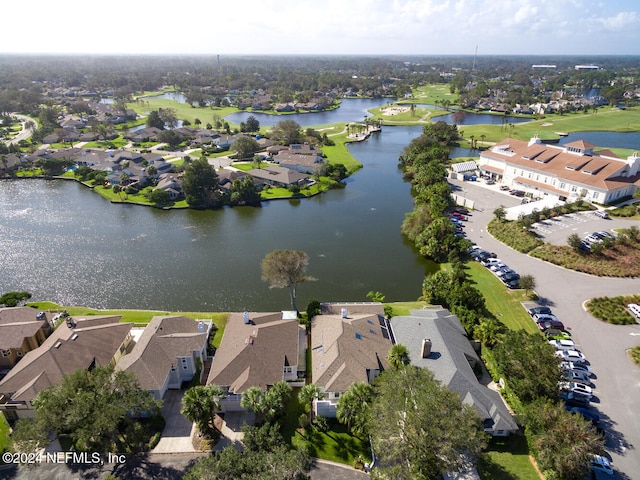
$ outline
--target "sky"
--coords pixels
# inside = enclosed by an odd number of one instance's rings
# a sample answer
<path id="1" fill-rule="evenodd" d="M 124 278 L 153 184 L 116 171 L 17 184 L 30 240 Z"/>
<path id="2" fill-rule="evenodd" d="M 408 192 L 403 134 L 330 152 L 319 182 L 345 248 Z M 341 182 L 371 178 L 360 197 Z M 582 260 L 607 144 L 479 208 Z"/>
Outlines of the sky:
<path id="1" fill-rule="evenodd" d="M 0 46 L 0 53 L 95 54 L 132 54 L 279 55 L 283 54 L 396 55 L 473 55 L 477 49 L 478 55 L 640 55 L 640 2 L 636 0 L 232 0 L 188 0 L 184 2 L 153 0 L 120 0 L 98 1 L 76 0 L 5 0 L 1 8 L 3 41 Z"/>

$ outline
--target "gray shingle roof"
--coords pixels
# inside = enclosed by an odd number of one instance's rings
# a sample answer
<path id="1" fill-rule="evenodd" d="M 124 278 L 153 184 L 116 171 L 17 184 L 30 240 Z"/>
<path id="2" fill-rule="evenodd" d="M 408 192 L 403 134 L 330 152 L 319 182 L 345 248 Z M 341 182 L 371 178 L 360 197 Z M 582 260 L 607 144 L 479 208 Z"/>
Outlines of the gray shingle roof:
<path id="1" fill-rule="evenodd" d="M 434 374 L 435 378 L 460 395 L 463 402 L 473 406 L 484 420 L 486 426 L 491 425 L 491 430 L 517 430 L 517 425 L 498 393 L 479 383 L 471 366 L 480 360 L 466 336 L 466 332 L 457 317 L 444 308 L 435 308 L 411 311 L 409 316 L 394 317 L 390 320 L 391 328 L 397 343 L 405 345 L 409 351 L 412 365 L 430 369 Z M 430 339 L 432 343 L 431 354 L 424 359 L 422 353 L 422 339 Z"/>

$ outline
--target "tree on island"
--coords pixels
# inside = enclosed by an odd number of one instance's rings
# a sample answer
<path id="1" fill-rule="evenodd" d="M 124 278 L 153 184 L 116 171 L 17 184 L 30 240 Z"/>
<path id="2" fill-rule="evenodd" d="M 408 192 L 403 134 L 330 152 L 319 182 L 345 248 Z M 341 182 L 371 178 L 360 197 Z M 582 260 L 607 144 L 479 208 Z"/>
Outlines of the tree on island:
<path id="1" fill-rule="evenodd" d="M 186 196 L 186 200 L 189 205 L 194 208 L 205 208 L 217 203 L 215 192 L 218 186 L 218 177 L 213 167 L 207 162 L 206 158 L 201 158 L 190 162 L 185 168 L 184 174 L 182 178 L 182 188 Z"/>
<path id="2" fill-rule="evenodd" d="M 303 141 L 303 134 L 301 126 L 297 122 L 290 120 L 285 120 L 277 123 L 271 131 L 271 139 L 282 142 L 285 145 L 300 143 Z"/>
<path id="3" fill-rule="evenodd" d="M 0 305 L 4 305 L 6 307 L 14 307 L 25 304 L 23 303 L 32 297 L 31 293 L 27 292 L 8 292 L 3 294 L 0 298 Z"/>
<path id="4" fill-rule="evenodd" d="M 306 269 L 309 262 L 309 257 L 307 253 L 301 251 L 289 250 L 274 250 L 266 255 L 263 259 L 261 264 L 262 276 L 263 281 L 269 282 L 269 288 L 289 288 L 292 310 L 298 311 L 296 303 L 297 289 L 298 285 L 306 281 L 315 281 L 316 279 L 306 274 Z"/>

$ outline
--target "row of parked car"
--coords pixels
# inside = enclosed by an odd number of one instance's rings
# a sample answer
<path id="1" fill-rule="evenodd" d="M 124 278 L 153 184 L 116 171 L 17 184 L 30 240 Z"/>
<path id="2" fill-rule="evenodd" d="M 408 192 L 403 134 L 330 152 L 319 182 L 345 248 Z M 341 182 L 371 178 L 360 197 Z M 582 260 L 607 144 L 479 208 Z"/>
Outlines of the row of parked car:
<path id="1" fill-rule="evenodd" d="M 478 246 L 473 246 L 470 251 L 470 256 L 475 260 L 479 262 L 490 270 L 510 289 L 519 288 L 519 283 L 520 275 L 514 270 L 497 258 L 495 254 L 484 250 Z"/>
<path id="2" fill-rule="evenodd" d="M 580 242 L 580 248 L 586 251 L 591 251 L 591 246 L 595 243 L 601 243 L 607 239 L 612 240 L 616 239 L 614 235 L 608 232 L 604 231 L 600 231 L 598 232 L 594 232 L 589 235 L 584 239 Z"/>
<path id="3" fill-rule="evenodd" d="M 528 308 L 528 312 L 539 328 L 546 336 L 550 345 L 555 349 L 556 356 L 561 360 L 560 364 L 563 378 L 559 383 L 560 397 L 564 401 L 566 410 L 572 413 L 580 415 L 597 429 L 599 434 L 604 435 L 604 431 L 599 427 L 600 419 L 599 415 L 590 408 L 595 386 L 593 382 L 593 373 L 585 356 L 577 347 L 569 331 L 565 329 L 564 324 L 555 316 L 550 308 L 545 306 Z M 600 472 L 611 476 L 614 472 L 608 459 L 600 455 L 592 455 L 590 465 L 592 472 Z"/>
<path id="4" fill-rule="evenodd" d="M 469 212 L 462 207 L 458 207 L 449 215 L 450 221 L 454 224 L 455 228 L 455 235 L 464 237 L 465 235 L 463 226 L 463 222 L 468 220 L 467 216 Z"/>

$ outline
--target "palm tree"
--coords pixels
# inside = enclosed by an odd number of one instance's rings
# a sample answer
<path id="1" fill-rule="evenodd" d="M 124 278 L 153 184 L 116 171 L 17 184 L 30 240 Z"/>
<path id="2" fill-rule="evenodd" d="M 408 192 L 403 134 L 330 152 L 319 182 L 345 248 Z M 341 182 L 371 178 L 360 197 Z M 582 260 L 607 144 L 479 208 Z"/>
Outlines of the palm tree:
<path id="1" fill-rule="evenodd" d="M 191 421 L 195 423 L 200 431 L 206 435 L 210 435 L 215 428 L 212 423 L 214 412 L 220 408 L 219 399 L 223 397 L 224 393 L 221 387 L 214 385 L 205 386 L 199 385 L 188 389 L 183 396 L 181 414 Z"/>
<path id="2" fill-rule="evenodd" d="M 264 392 L 261 387 L 253 386 L 243 393 L 242 398 L 240 403 L 242 407 L 253 412 L 254 414 L 259 415 L 261 411 L 260 405 Z"/>
<path id="3" fill-rule="evenodd" d="M 369 384 L 365 382 L 357 382 L 352 384 L 348 391 L 341 395 L 337 403 L 337 409 L 336 414 L 338 421 L 346 425 L 353 434 L 359 436 L 364 436 L 367 432 L 370 413 L 371 403 L 373 396 L 373 387 Z"/>
<path id="4" fill-rule="evenodd" d="M 305 384 L 298 393 L 298 399 L 305 407 L 305 411 L 309 412 L 309 421 L 311 422 L 313 415 L 313 402 L 314 400 L 323 398 L 323 394 L 321 388 L 311 382 L 310 384 Z"/>
<path id="5" fill-rule="evenodd" d="M 391 348 L 388 354 L 387 358 L 392 368 L 396 369 L 400 369 L 404 366 L 409 365 L 410 361 L 409 354 L 407 347 L 401 344 L 394 344 Z"/>

